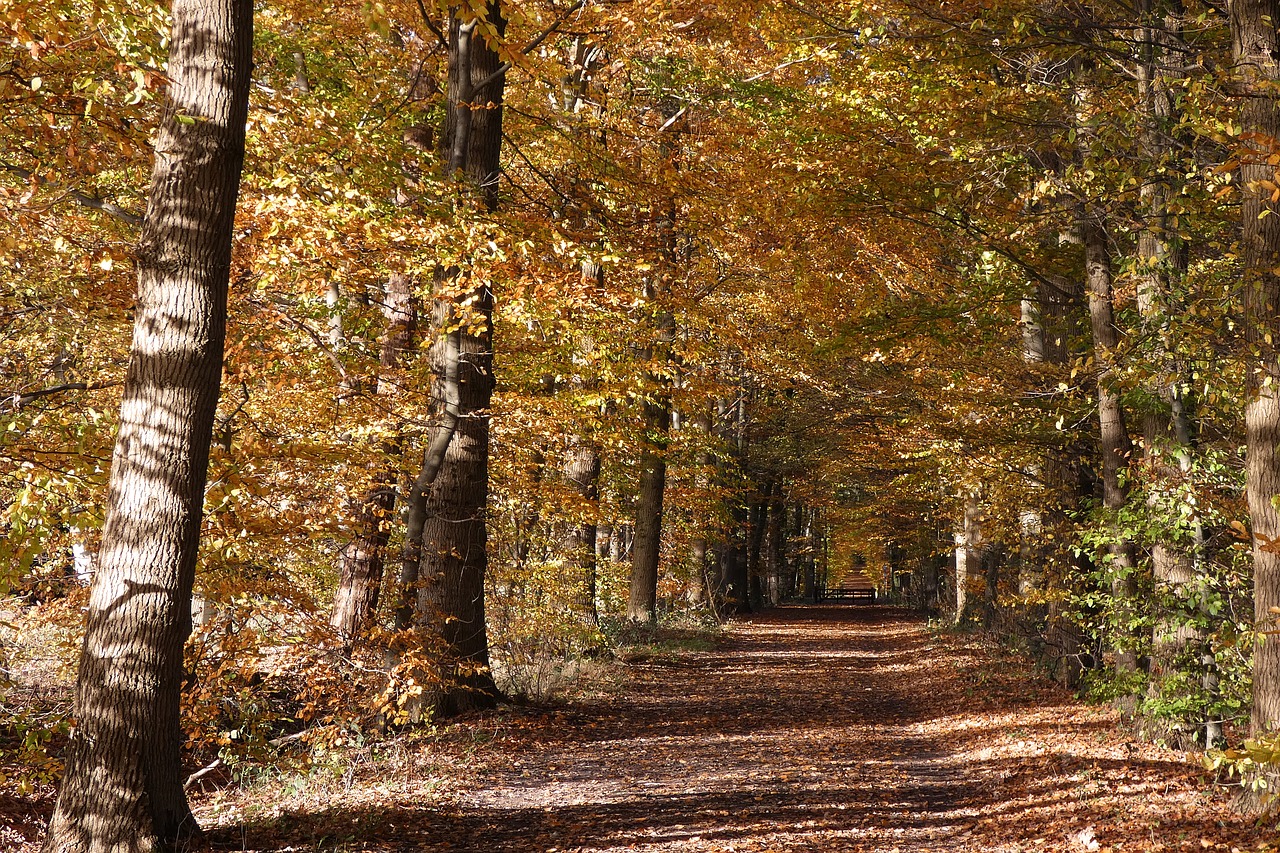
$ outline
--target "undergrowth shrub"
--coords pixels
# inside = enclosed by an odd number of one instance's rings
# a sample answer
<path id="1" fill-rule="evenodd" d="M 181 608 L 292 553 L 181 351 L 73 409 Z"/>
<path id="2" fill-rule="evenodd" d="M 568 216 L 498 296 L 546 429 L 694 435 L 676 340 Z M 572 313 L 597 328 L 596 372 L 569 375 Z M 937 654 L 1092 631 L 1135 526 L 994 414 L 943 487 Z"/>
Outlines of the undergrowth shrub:
<path id="1" fill-rule="evenodd" d="M 584 601 L 584 593 L 557 561 L 505 567 L 489 578 L 486 615 L 489 632 L 489 645 L 494 677 L 500 689 L 513 698 L 535 701 L 545 701 L 570 692 L 582 679 L 590 677 L 605 645 L 604 637 L 591 618 L 593 608 Z"/>
<path id="2" fill-rule="evenodd" d="M 287 745 L 307 746 L 311 750 L 346 742 L 354 731 L 366 728 L 376 713 L 373 697 L 386 681 L 384 674 L 346 655 L 325 618 L 303 597 L 243 593 L 220 597 L 215 589 L 205 602 L 209 612 L 186 646 L 186 679 L 183 692 L 183 721 L 190 757 L 201 765 L 216 760 L 238 775 L 250 773 L 255 765 L 308 759 L 309 749 L 289 749 L 290 759 L 283 759 L 281 749 Z"/>
<path id="3" fill-rule="evenodd" d="M 71 585 L 64 594 L 33 605 L 13 596 L 0 603 L 0 782 L 0 790 L 9 789 L 24 797 L 37 789 L 50 789 L 62 777 L 62 752 L 70 732 L 75 659 L 80 647 L 82 611 L 88 592 Z"/>

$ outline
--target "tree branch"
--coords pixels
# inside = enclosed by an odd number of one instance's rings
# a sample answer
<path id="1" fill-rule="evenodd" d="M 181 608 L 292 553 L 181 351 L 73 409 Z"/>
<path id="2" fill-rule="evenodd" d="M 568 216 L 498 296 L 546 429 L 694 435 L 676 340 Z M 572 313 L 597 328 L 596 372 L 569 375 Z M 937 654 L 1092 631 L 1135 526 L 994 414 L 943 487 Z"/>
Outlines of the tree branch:
<path id="1" fill-rule="evenodd" d="M 578 0 L 546 29 L 526 45 L 520 52 L 520 56 L 526 56 L 538 47 L 549 37 L 573 14 L 585 6 L 587 0 Z M 473 92 L 477 94 L 504 76 L 513 66 L 512 61 L 505 61 L 493 72 L 473 87 Z"/>
<path id="2" fill-rule="evenodd" d="M 73 391 L 94 391 L 123 385 L 123 381 L 112 381 L 108 382 L 80 382 L 63 384 L 25 393 L 4 394 L 3 403 L 0 407 L 0 411 L 17 411 L 29 403 L 45 397 Z"/>
<path id="3" fill-rule="evenodd" d="M 73 189 L 62 189 L 65 194 L 83 206 L 103 212 L 116 218 L 135 228 L 142 226 L 143 217 L 126 210 L 107 200 L 89 195 Z M 27 181 L 31 181 L 41 188 L 53 188 L 57 186 L 26 169 L 0 160 L 0 170 L 6 171 Z"/>
<path id="4" fill-rule="evenodd" d="M 417 0 L 417 5 L 424 23 L 429 30 L 436 36 L 440 43 L 440 45 L 446 49 L 448 48 L 448 40 L 440 28 L 435 25 L 430 16 L 422 0 Z"/>

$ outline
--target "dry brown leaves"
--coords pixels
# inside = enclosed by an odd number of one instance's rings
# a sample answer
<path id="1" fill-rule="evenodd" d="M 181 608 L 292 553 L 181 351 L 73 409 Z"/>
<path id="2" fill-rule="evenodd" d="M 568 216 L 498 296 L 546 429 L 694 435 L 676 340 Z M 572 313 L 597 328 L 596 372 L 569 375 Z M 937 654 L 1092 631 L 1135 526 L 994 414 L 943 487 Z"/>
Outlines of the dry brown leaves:
<path id="1" fill-rule="evenodd" d="M 550 710 L 517 708 L 455 724 L 436 739 L 391 744 L 353 764 L 350 755 L 295 781 L 199 794 L 196 811 L 215 848 L 228 850 L 621 851 L 994 851 L 1257 851 L 1273 837 L 1230 808 L 1229 793 L 1207 785 L 1194 756 L 1133 742 L 1110 709 L 1085 706 L 1034 674 L 1026 665 L 972 639 L 931 635 L 915 618 L 879 607 L 784 608 L 734 626 L 721 649 L 634 664 L 625 690 L 611 697 Z"/>

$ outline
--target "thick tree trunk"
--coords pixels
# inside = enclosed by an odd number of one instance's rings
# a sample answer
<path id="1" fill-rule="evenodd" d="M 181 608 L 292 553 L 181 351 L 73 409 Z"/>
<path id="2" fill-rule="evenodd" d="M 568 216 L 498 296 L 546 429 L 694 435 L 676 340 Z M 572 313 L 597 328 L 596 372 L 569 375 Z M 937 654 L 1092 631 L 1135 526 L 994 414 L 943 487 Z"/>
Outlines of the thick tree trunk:
<path id="1" fill-rule="evenodd" d="M 1085 253 L 1085 272 L 1094 349 L 1102 466 L 1103 506 L 1110 513 L 1118 513 L 1128 502 L 1128 489 L 1122 475 L 1133 451 L 1118 393 L 1113 387 L 1115 368 L 1114 354 L 1120 340 L 1114 322 L 1111 289 L 1111 265 L 1106 233 L 1100 218 L 1082 205 L 1080 218 L 1081 236 Z M 1114 578 L 1112 588 L 1119 624 L 1123 626 L 1129 622 L 1128 613 L 1133 606 L 1135 557 L 1133 543 L 1121 533 L 1116 524 L 1108 551 L 1110 572 Z M 1120 626 L 1115 651 L 1116 672 L 1126 673 L 1136 671 L 1137 659 L 1131 639 L 1123 635 L 1124 628 Z"/>
<path id="2" fill-rule="evenodd" d="M 434 375 L 432 396 L 436 402 L 437 413 L 422 454 L 422 462 L 405 501 L 405 538 L 401 555 L 401 565 L 394 625 L 397 632 L 404 632 L 414 626 L 415 603 L 418 594 L 423 550 L 423 537 L 428 515 L 428 498 L 445 460 L 446 454 L 454 439 L 461 418 L 460 359 L 461 334 L 458 330 L 442 333 L 432 345 L 431 354 Z M 438 300 L 433 307 L 433 328 L 442 329 L 442 318 L 449 315 L 447 304 Z M 392 667 L 399 659 L 399 650 L 393 648 L 390 655 Z"/>
<path id="3" fill-rule="evenodd" d="M 391 522 L 397 493 L 403 439 L 397 434 L 383 441 L 381 450 L 387 464 L 373 476 L 371 485 L 355 509 L 355 534 L 339 553 L 339 578 L 330 622 L 348 648 L 371 620 L 376 610 L 382 583 Z M 386 374 L 399 367 L 401 356 L 413 346 L 416 318 L 411 277 L 397 273 L 388 280 L 384 313 L 388 326 L 381 353 L 380 366 Z M 382 376 L 376 393 L 389 398 L 395 396 L 399 384 Z"/>
<path id="4" fill-rule="evenodd" d="M 429 498 L 430 511 L 424 527 L 417 620 L 426 635 L 424 652 L 439 658 L 440 683 L 430 685 L 425 701 L 436 717 L 447 717 L 471 710 L 493 707 L 499 694 L 490 674 L 484 604 L 484 575 L 487 565 L 486 511 L 488 476 L 488 399 L 493 385 L 488 341 L 482 336 L 465 335 L 459 381 L 463 414 Z"/>
<path id="5" fill-rule="evenodd" d="M 67 753 L 66 772 L 44 847 L 45 851 L 151 851 L 173 846 L 199 832 L 183 791 L 179 706 L 184 643 L 191 629 L 191 604 L 209 450 L 221 379 L 233 221 L 243 160 L 252 45 L 252 4 L 246 0 L 174 0 L 169 97 L 158 136 L 148 208 L 137 252 L 138 284 L 137 315 L 109 484 L 99 567 L 93 583 L 75 698 L 76 729 Z"/>
<path id="6" fill-rule="evenodd" d="M 441 281 L 452 290 L 463 289 L 463 296 L 436 300 L 437 328 L 451 330 L 432 352 L 437 375 L 444 377 L 441 396 L 447 399 L 450 373 L 456 371 L 457 421 L 438 474 L 425 496 L 415 621 L 423 632 L 424 652 L 440 656 L 442 680 L 424 695 L 436 718 L 493 706 L 500 695 L 490 673 L 484 603 L 484 582 L 487 565 L 487 534 L 489 409 L 494 383 L 492 365 L 493 293 L 487 281 L 462 283 L 459 270 L 447 270 Z M 502 104 L 504 76 L 498 51 L 482 37 L 481 19 L 463 15 L 462 6 L 451 9 L 449 63 L 450 94 L 445 137 L 449 175 L 461 175 L 476 189 L 488 210 L 496 208 L 502 134 Z M 502 36 L 506 23 L 499 0 L 488 3 L 485 23 Z"/>
<path id="7" fill-rule="evenodd" d="M 1262 183 L 1277 181 L 1277 168 L 1268 161 L 1280 148 L 1280 103 L 1273 95 L 1280 78 L 1280 41 L 1277 37 L 1280 3 L 1275 0 L 1233 0 L 1229 8 L 1236 70 L 1245 93 L 1241 113 L 1241 139 L 1253 149 L 1241 164 L 1243 293 L 1246 340 L 1250 346 L 1246 397 L 1247 496 L 1253 537 L 1255 622 L 1259 632 L 1276 630 L 1275 608 L 1280 608 L 1280 552 L 1274 545 L 1280 537 L 1280 517 L 1273 499 L 1280 494 L 1280 365 L 1275 344 L 1280 334 L 1280 204 L 1271 201 L 1272 189 Z M 1255 735 L 1280 725 L 1280 645 L 1275 634 L 1259 633 L 1253 661 L 1253 702 L 1251 726 Z"/>

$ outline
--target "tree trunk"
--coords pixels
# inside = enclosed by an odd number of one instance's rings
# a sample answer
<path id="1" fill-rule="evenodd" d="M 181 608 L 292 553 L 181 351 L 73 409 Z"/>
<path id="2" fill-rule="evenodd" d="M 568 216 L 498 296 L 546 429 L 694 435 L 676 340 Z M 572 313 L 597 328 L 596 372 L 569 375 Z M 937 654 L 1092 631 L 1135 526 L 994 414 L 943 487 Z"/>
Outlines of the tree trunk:
<path id="1" fill-rule="evenodd" d="M 697 592 L 691 590 L 690 603 L 709 603 L 714 610 L 718 611 L 718 588 L 708 560 L 710 540 L 708 534 L 709 518 L 694 518 L 693 522 L 696 533 L 691 545 L 691 558 L 695 575 L 694 582 Z M 700 493 L 706 493 L 711 487 L 715 469 L 715 459 L 710 450 L 710 437 L 713 427 L 713 423 L 710 408 L 704 405 L 700 407 L 698 414 L 690 421 L 699 435 L 697 440 L 704 443 L 704 448 L 697 456 L 698 468 L 695 474 L 695 489 Z"/>
<path id="2" fill-rule="evenodd" d="M 640 458 L 640 478 L 637 495 L 631 581 L 628 602 L 628 617 L 632 622 L 651 623 L 656 619 L 656 597 L 661 541 L 666 465 L 664 457 L 669 414 L 665 401 L 645 403 L 646 424 L 650 432 Z"/>
<path id="3" fill-rule="evenodd" d="M 1029 362 L 1044 362 L 1064 369 L 1075 357 L 1069 342 L 1081 337 L 1085 325 L 1084 284 L 1080 277 L 1054 277 L 1038 281 L 1034 306 L 1024 302 L 1024 358 Z M 1061 531 L 1072 528 L 1083 504 L 1094 490 L 1081 474 L 1089 469 L 1077 457 L 1075 449 L 1054 448 L 1043 459 L 1044 480 L 1056 498 L 1046 512 L 1035 511 L 1041 527 Z M 1071 690 L 1079 686 L 1083 671 L 1081 650 L 1083 635 L 1073 616 L 1069 598 L 1064 600 L 1054 596 L 1045 605 L 1044 643 L 1055 680 Z M 1045 560 L 1043 586 L 1070 594 L 1073 580 L 1089 576 L 1092 566 L 1085 555 L 1071 554 L 1061 545 L 1067 538 L 1060 535 L 1051 540 L 1039 535 L 1038 555 Z"/>
<path id="4" fill-rule="evenodd" d="M 817 583 L 814 554 L 809 545 L 810 537 L 809 533 L 810 513 L 804 505 L 796 504 L 795 511 L 793 534 L 797 542 L 805 543 L 799 546 L 799 582 L 802 598 L 806 601 L 816 603 Z"/>
<path id="5" fill-rule="evenodd" d="M 598 504 L 598 484 L 601 462 L 597 448 L 587 440 L 575 439 L 571 444 L 565 470 L 566 478 L 582 500 L 584 506 L 576 513 L 579 517 L 570 523 L 565 540 L 565 550 L 568 558 L 567 569 L 578 579 L 574 585 L 576 595 L 574 609 L 583 619 L 594 625 L 598 620 L 596 605 L 597 578 L 596 548 Z"/>
<path id="6" fill-rule="evenodd" d="M 1100 218 L 1082 205 L 1080 218 L 1081 236 L 1085 253 L 1085 273 L 1094 350 L 1102 464 L 1103 506 L 1111 514 L 1118 513 L 1128 502 L 1128 489 L 1121 475 L 1127 467 L 1133 448 L 1118 394 L 1112 385 L 1115 368 L 1114 354 L 1119 341 L 1113 315 L 1110 256 L 1107 245 L 1107 236 Z M 1110 574 L 1114 577 L 1112 588 L 1119 626 L 1115 652 L 1116 672 L 1125 673 L 1136 671 L 1137 659 L 1131 639 L 1124 634 L 1133 605 L 1135 560 L 1133 543 L 1120 532 L 1119 525 L 1115 524 L 1108 549 Z"/>
<path id="7" fill-rule="evenodd" d="M 771 496 L 772 483 L 767 483 L 763 492 L 755 502 L 751 504 L 748 514 L 747 545 L 747 575 L 749 579 L 750 603 L 752 611 L 759 612 L 765 607 L 763 562 L 762 558 L 765 530 L 765 520 Z"/>
<path id="8" fill-rule="evenodd" d="M 387 463 L 374 475 L 371 485 L 356 509 L 356 533 L 339 553 L 339 580 L 330 621 L 348 648 L 371 620 L 376 610 L 383 577 L 386 551 L 399 478 L 402 438 L 398 433 L 383 441 L 381 451 Z M 412 290 L 412 278 L 397 273 L 389 278 L 384 309 L 388 327 L 381 351 L 380 366 L 387 374 L 397 369 L 403 354 L 412 348 L 416 324 L 416 311 Z M 378 383 L 377 394 L 389 397 L 394 396 L 399 383 L 388 381 L 385 375 Z"/>
<path id="9" fill-rule="evenodd" d="M 638 623 L 652 623 L 656 617 L 656 594 L 661 544 L 663 508 L 666 479 L 666 452 L 671 424 L 670 379 L 666 371 L 650 370 L 647 378 L 651 391 L 643 406 L 646 434 L 641 452 L 631 581 L 628 603 L 628 619 Z M 676 211 L 674 198 L 668 198 L 655 226 L 659 261 L 657 273 L 645 282 L 644 302 L 653 311 L 654 341 L 647 354 L 651 360 L 667 365 L 671 359 L 671 346 L 675 339 L 675 317 L 663 303 L 669 295 L 675 267 Z M 676 170 L 674 137 L 681 129 L 675 121 L 681 112 L 672 100 L 666 99 L 658 107 L 664 123 L 659 132 L 661 152 L 671 172 Z"/>
<path id="10" fill-rule="evenodd" d="M 965 498 L 960 528 L 956 533 L 955 566 L 955 604 L 954 623 L 958 625 L 965 619 L 969 605 L 968 590 L 971 575 L 979 570 L 982 550 L 981 512 L 977 496 L 972 494 Z"/>
<path id="11" fill-rule="evenodd" d="M 492 364 L 493 292 L 485 280 L 459 288 L 461 271 L 450 269 L 441 277 L 451 288 L 465 291 L 459 298 L 436 300 L 437 320 L 452 341 L 432 349 L 437 375 L 457 374 L 457 426 L 449 440 L 440 471 L 427 496 L 421 548 L 416 619 L 424 634 L 424 652 L 441 655 L 442 681 L 425 694 L 436 718 L 494 706 L 500 694 L 490 675 L 484 604 L 484 583 L 487 560 L 489 409 L 494 383 Z M 449 174 L 465 176 L 490 211 L 496 208 L 502 134 L 502 101 L 505 76 L 497 49 L 482 37 L 481 19 L 463 15 L 463 7 L 452 7 L 449 34 L 449 103 L 445 137 Z M 500 1 L 490 0 L 484 21 L 502 37 L 506 24 Z"/>
<path id="12" fill-rule="evenodd" d="M 1167 345 L 1172 284 L 1185 276 L 1187 257 L 1178 241 L 1176 222 L 1169 205 L 1175 189 L 1171 175 L 1186 170 L 1175 161 L 1173 129 L 1178 123 L 1173 87 L 1182 39 L 1181 2 L 1145 0 L 1140 37 L 1144 52 L 1138 67 L 1143 120 L 1141 147 L 1148 173 L 1140 192 L 1143 222 L 1137 236 L 1138 283 L 1137 300 L 1147 338 L 1154 340 L 1154 374 L 1148 386 L 1152 403 L 1144 420 L 1144 457 L 1155 478 L 1147 501 L 1153 512 L 1166 518 L 1177 510 L 1161 504 L 1160 495 L 1190 470 L 1192 448 L 1191 421 L 1184 396 L 1181 372 Z M 1157 613 L 1152 635 L 1149 694 L 1159 698 L 1166 680 L 1177 673 L 1178 662 L 1188 647 L 1200 639 L 1199 632 L 1187 626 L 1197 607 L 1187 596 L 1194 577 L 1198 535 L 1193 533 L 1191 540 L 1174 535 L 1159 536 L 1151 544 L 1152 569 Z"/>
<path id="13" fill-rule="evenodd" d="M 1229 8 L 1236 70 L 1246 94 L 1241 110 L 1241 139 L 1253 149 L 1241 164 L 1243 293 L 1246 340 L 1249 346 L 1246 404 L 1247 497 L 1253 540 L 1255 625 L 1260 632 L 1276 630 L 1275 608 L 1280 608 L 1280 552 L 1274 545 L 1280 537 L 1280 516 L 1273 500 L 1280 492 L 1280 370 L 1275 343 L 1280 334 L 1280 206 L 1271 201 L 1272 190 L 1261 182 L 1275 183 L 1277 169 L 1267 161 L 1280 147 L 1280 103 L 1272 96 L 1280 78 L 1280 46 L 1276 26 L 1280 18 L 1280 3 L 1275 0 L 1233 0 Z M 1275 635 L 1259 633 L 1253 660 L 1253 701 L 1251 728 L 1256 735 L 1280 724 L 1280 643 Z"/>
<path id="14" fill-rule="evenodd" d="M 1001 579 L 1001 568 L 1005 559 L 1005 550 L 1002 545 L 992 544 L 985 549 L 981 562 L 984 571 L 983 628 L 989 631 L 996 630 L 998 622 L 999 590 Z"/>
<path id="15" fill-rule="evenodd" d="M 179 706 L 184 643 L 190 632 L 192 596 L 209 451 L 221 379 L 233 221 L 242 166 L 252 55 L 252 4 L 246 0 L 174 0 L 169 95 L 159 132 L 148 208 L 137 251 L 138 286 L 137 315 L 110 478 L 98 571 L 93 582 L 75 697 L 76 728 L 68 749 L 65 776 L 44 846 L 45 851 L 152 851 L 176 845 L 199 832 L 183 791 Z"/>
<path id="16" fill-rule="evenodd" d="M 769 503 L 766 524 L 767 551 L 768 557 L 766 564 L 766 606 L 777 606 L 785 595 L 790 593 L 783 580 L 786 566 L 784 527 L 785 511 L 782 483 L 776 483 L 772 493 L 773 498 Z"/>
<path id="17" fill-rule="evenodd" d="M 730 511 L 731 524 L 724 541 L 717 544 L 715 548 L 719 570 L 719 584 L 726 612 L 739 615 L 750 613 L 750 577 L 746 543 L 749 508 L 736 500 Z M 745 394 L 741 394 L 731 406 L 723 400 L 718 406 L 722 434 L 731 442 L 740 467 L 745 465 L 747 446 L 747 419 Z"/>

